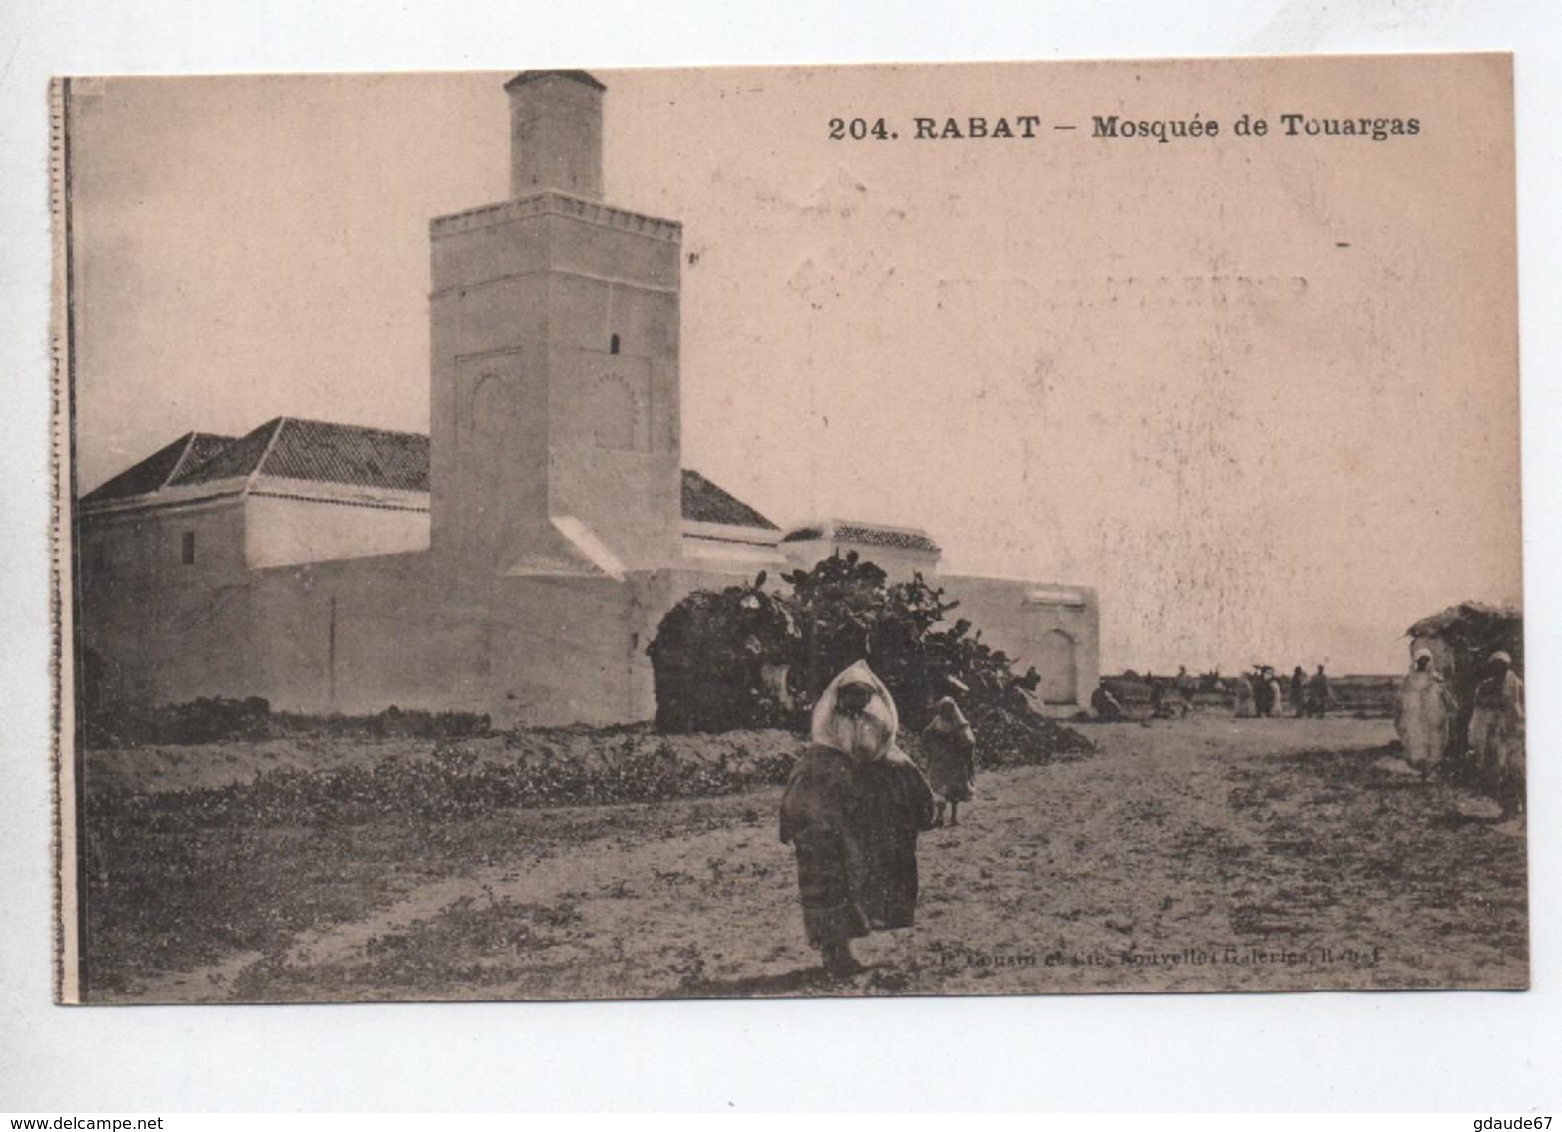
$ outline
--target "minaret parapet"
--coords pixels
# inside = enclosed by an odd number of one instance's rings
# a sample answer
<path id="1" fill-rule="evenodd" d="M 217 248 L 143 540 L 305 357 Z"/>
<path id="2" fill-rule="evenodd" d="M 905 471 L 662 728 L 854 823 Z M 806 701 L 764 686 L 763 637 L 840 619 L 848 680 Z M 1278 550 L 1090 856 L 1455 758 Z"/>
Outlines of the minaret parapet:
<path id="1" fill-rule="evenodd" d="M 438 238 L 502 224 L 523 217 L 548 214 L 567 216 L 593 223 L 642 234 L 650 238 L 676 243 L 681 239 L 682 226 L 680 222 L 638 213 L 551 190 L 519 199 L 487 205 L 435 218 L 430 221 L 431 235 Z"/>

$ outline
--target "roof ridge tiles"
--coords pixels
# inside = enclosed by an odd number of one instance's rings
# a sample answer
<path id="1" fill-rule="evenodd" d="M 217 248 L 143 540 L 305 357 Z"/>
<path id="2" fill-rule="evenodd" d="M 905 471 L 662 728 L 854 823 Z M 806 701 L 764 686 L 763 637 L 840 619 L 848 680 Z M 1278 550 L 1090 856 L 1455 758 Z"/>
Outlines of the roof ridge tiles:
<path id="1" fill-rule="evenodd" d="M 289 423 L 289 419 L 286 415 L 275 418 L 275 427 L 265 447 L 246 478 L 246 490 L 253 486 L 265 466 L 267 460 Z"/>

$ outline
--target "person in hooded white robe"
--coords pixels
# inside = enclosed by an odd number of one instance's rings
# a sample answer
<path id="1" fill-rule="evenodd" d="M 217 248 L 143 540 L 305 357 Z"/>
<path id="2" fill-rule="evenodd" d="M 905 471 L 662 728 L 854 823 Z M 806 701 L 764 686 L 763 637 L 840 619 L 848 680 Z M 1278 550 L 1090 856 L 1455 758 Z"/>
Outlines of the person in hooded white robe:
<path id="1" fill-rule="evenodd" d="M 1412 668 L 1402 681 L 1396 700 L 1394 721 L 1406 763 L 1426 780 L 1442 761 L 1451 740 L 1457 709 L 1455 697 L 1443 676 L 1433 668 L 1434 657 L 1430 649 L 1418 647 L 1413 654 Z"/>
<path id="2" fill-rule="evenodd" d="M 918 890 L 915 850 L 917 833 L 932 827 L 934 807 L 931 791 L 917 766 L 895 745 L 899 719 L 891 695 L 867 665 L 859 661 L 838 675 L 823 693 L 812 714 L 811 743 L 794 768 L 780 807 L 780 839 L 795 849 L 805 932 L 810 943 L 821 950 L 826 971 L 839 977 L 860 969 L 850 951 L 850 941 L 877 930 L 911 926 Z"/>
<path id="3" fill-rule="evenodd" d="M 1483 785 L 1499 804 L 1503 819 L 1512 817 L 1524 809 L 1526 772 L 1524 695 L 1522 681 L 1513 670 L 1511 657 L 1506 651 L 1497 651 L 1489 659 L 1491 674 L 1477 687 L 1469 729 L 1469 740 Z"/>

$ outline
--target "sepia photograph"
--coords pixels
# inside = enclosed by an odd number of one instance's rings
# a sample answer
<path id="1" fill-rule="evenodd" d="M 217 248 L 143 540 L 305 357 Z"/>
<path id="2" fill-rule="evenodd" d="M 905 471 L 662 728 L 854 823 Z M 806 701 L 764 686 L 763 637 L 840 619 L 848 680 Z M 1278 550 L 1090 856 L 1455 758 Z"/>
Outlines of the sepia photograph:
<path id="1" fill-rule="evenodd" d="M 1513 70 L 1506 53 L 1079 62 L 58 79 L 53 86 L 58 469 L 58 999 L 69 1004 L 147 1004 L 1524 989 L 1530 985 Z"/>

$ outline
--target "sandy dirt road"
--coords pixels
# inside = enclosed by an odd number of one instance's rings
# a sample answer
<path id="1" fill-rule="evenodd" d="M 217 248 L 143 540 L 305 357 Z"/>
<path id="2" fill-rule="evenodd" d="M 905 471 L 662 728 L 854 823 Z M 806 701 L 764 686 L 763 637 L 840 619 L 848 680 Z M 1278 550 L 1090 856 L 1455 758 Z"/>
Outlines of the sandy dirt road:
<path id="1" fill-rule="evenodd" d="M 1523 821 L 1498 826 L 1495 806 L 1459 788 L 1419 782 L 1388 751 L 1390 724 L 1371 720 L 1242 720 L 1210 715 L 1172 722 L 1091 726 L 1100 753 L 1087 761 L 985 773 L 959 827 L 925 834 L 921 847 L 922 893 L 916 928 L 871 936 L 856 948 L 868 971 L 842 983 L 826 982 L 802 936 L 791 853 L 775 839 L 776 789 L 716 800 L 519 813 L 490 824 L 484 858 L 436 879 L 391 886 L 369 916 L 296 935 L 286 947 L 232 952 L 217 964 L 145 978 L 110 998 L 116 1001 L 567 998 L 880 993 L 955 994 L 1525 986 L 1528 976 Z M 393 857 L 354 862 L 367 871 L 399 869 Z"/>

